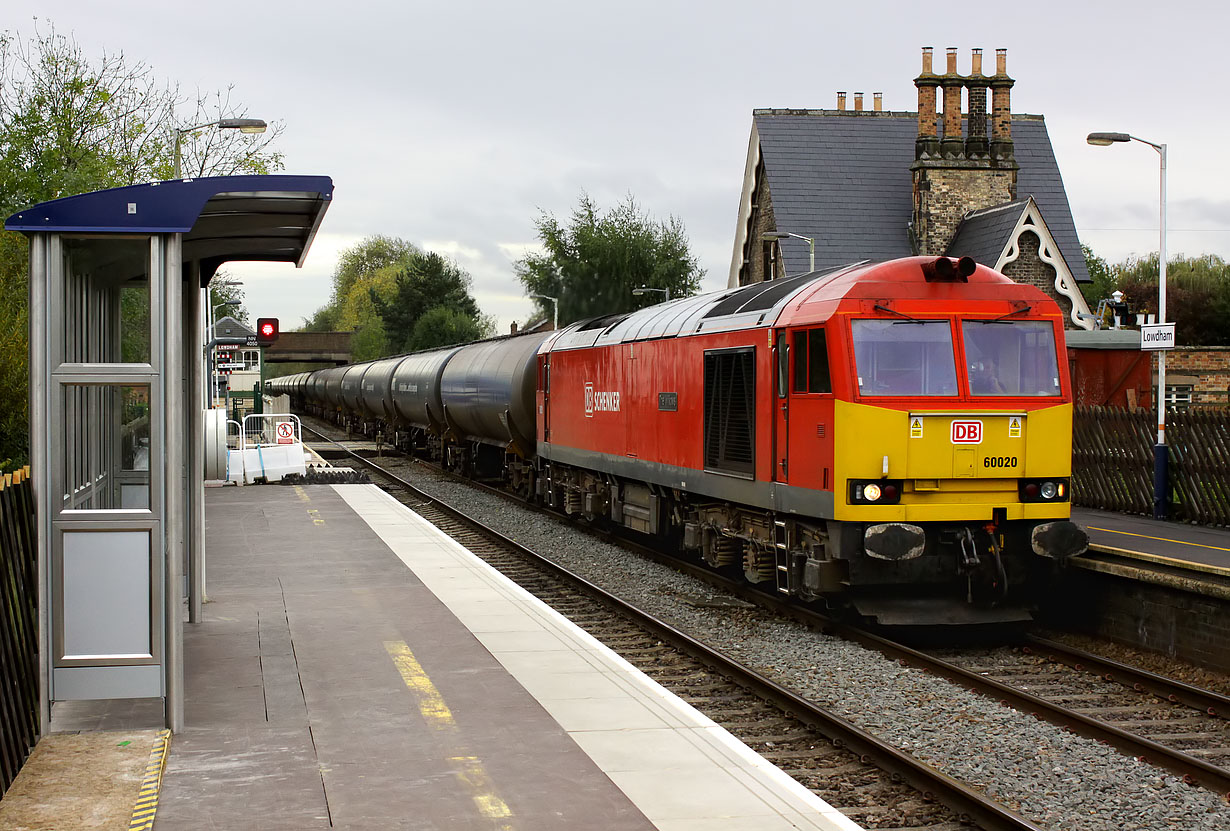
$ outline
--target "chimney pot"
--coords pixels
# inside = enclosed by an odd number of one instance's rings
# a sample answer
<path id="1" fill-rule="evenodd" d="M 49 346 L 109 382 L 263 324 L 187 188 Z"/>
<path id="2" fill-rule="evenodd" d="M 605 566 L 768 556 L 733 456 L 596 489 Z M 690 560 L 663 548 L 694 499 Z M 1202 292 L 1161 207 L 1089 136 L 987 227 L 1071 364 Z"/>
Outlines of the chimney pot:
<path id="1" fill-rule="evenodd" d="M 847 93 L 843 91 L 837 91 L 837 109 L 840 111 L 846 111 L 846 99 Z"/>
<path id="2" fill-rule="evenodd" d="M 854 92 L 854 107 L 855 111 L 863 111 L 863 92 Z"/>
<path id="3" fill-rule="evenodd" d="M 883 110 L 883 92 L 873 92 L 874 102 L 874 110 L 878 112 Z"/>
<path id="4" fill-rule="evenodd" d="M 972 51 L 972 58 L 971 75 L 982 75 L 982 48 L 974 48 Z"/>
<path id="5" fill-rule="evenodd" d="M 933 47 L 922 47 L 922 74 L 926 75 L 933 74 L 933 65 L 932 61 L 933 51 Z"/>
<path id="6" fill-rule="evenodd" d="M 947 47 L 947 66 L 946 70 L 947 74 L 957 74 L 957 47 Z"/>
<path id="7" fill-rule="evenodd" d="M 996 48 L 997 70 L 997 75 L 1006 75 L 1006 58 L 1007 48 Z"/>

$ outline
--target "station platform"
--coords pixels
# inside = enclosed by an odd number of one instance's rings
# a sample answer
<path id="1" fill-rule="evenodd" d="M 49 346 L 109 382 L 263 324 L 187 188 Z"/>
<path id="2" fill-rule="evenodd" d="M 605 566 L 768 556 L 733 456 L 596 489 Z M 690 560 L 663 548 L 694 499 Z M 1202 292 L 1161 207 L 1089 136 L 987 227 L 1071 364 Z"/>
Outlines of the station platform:
<path id="1" fill-rule="evenodd" d="M 664 831 L 814 829 L 853 831 L 857 825 L 375 486 L 374 485 L 218 487 L 207 490 L 208 599 L 202 624 L 185 626 L 186 730 L 173 736 L 153 829 L 545 829 L 660 829 Z"/>
<path id="2" fill-rule="evenodd" d="M 1091 550 L 1106 552 L 1172 567 L 1230 578 L 1230 529 L 1171 522 L 1133 515 L 1073 507 L 1071 514 L 1072 520 L 1088 530 Z"/>

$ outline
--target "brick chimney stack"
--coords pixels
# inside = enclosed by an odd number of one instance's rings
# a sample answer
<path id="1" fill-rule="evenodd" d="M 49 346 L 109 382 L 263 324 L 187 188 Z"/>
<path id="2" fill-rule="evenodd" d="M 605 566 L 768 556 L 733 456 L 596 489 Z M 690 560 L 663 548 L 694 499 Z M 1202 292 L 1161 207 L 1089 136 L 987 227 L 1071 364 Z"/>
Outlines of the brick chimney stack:
<path id="1" fill-rule="evenodd" d="M 861 112 L 863 109 L 863 92 L 854 92 L 854 110 L 857 112 Z"/>
<path id="2" fill-rule="evenodd" d="M 914 252 L 924 255 L 943 255 L 966 213 L 1015 200 L 1018 167 L 1012 155 L 1009 91 L 1014 82 L 1006 75 L 1006 50 L 997 50 L 998 65 L 995 76 L 983 75 L 981 49 L 972 51 L 970 75 L 964 76 L 957 71 L 957 48 L 948 48 L 946 72 L 939 76 L 932 70 L 932 48 L 923 49 L 923 72 L 914 80 L 919 93 L 918 131 L 915 158 L 912 166 L 914 209 L 909 228 Z M 937 136 L 937 88 L 944 89 L 943 136 Z M 987 131 L 987 86 L 992 89 L 992 135 L 988 148 Z M 962 91 L 968 89 L 969 111 L 964 119 L 961 111 Z"/>
<path id="3" fill-rule="evenodd" d="M 883 92 L 873 92 L 874 104 L 874 111 L 879 112 L 883 110 Z"/>
<path id="4" fill-rule="evenodd" d="M 945 158 L 958 158 L 963 154 L 964 146 L 962 135 L 962 92 L 964 88 L 964 79 L 957 71 L 957 47 L 949 47 L 947 51 L 947 61 L 946 74 L 940 79 L 944 90 L 943 137 L 941 144 L 941 152 Z"/>
<path id="5" fill-rule="evenodd" d="M 1010 91 L 1015 82 L 1006 74 L 1006 48 L 996 49 L 997 66 L 996 74 L 989 79 L 992 92 L 992 109 L 991 113 L 992 125 L 990 152 L 992 158 L 998 161 L 1013 161 L 1014 155 L 1011 131 Z"/>
<path id="6" fill-rule="evenodd" d="M 934 74 L 932 60 L 933 47 L 923 47 L 922 52 L 922 72 L 914 81 L 918 91 L 918 129 L 916 141 L 916 159 L 927 159 L 939 157 L 939 145 L 936 120 L 938 76 Z"/>
<path id="7" fill-rule="evenodd" d="M 846 111 L 846 103 L 847 93 L 844 91 L 837 91 L 837 107 L 838 111 Z"/>
<path id="8" fill-rule="evenodd" d="M 967 137 L 965 143 L 965 157 L 972 159 L 985 157 L 988 153 L 987 132 L 987 80 L 982 71 L 982 50 L 976 47 L 972 51 L 970 76 L 965 80 L 968 93 Z"/>

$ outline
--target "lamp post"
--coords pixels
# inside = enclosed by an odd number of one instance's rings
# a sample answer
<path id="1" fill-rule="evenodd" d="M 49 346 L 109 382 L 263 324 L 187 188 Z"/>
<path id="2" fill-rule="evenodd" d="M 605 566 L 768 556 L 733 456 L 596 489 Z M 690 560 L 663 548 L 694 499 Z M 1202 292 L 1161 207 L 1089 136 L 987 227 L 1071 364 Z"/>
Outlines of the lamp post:
<path id="1" fill-rule="evenodd" d="M 530 297 L 551 301 L 553 308 L 553 331 L 558 331 L 558 298 L 539 294 L 529 294 Z"/>
<path id="2" fill-rule="evenodd" d="M 769 232 L 761 235 L 762 239 L 779 241 L 783 239 L 792 238 L 799 239 L 805 241 L 809 244 L 809 273 L 815 271 L 815 239 L 798 234 L 787 232 Z"/>
<path id="3" fill-rule="evenodd" d="M 1092 145 L 1103 146 L 1134 141 L 1149 145 L 1160 154 L 1160 190 L 1158 324 L 1166 322 L 1167 261 L 1166 240 L 1167 214 L 1166 180 L 1167 172 L 1167 145 L 1154 143 L 1125 133 L 1111 132 L 1094 132 L 1087 135 L 1087 142 Z M 1166 379 L 1166 350 L 1158 351 L 1157 442 L 1154 449 L 1154 519 L 1166 519 L 1168 507 L 1168 451 L 1165 435 Z"/>
<path id="4" fill-rule="evenodd" d="M 173 179 L 179 179 L 181 175 L 181 148 L 183 137 L 197 130 L 213 126 L 223 129 L 237 129 L 244 133 L 264 133 L 268 126 L 264 120 L 243 118 L 229 118 L 182 128 L 175 128 Z"/>
<path id="5" fill-rule="evenodd" d="M 670 292 L 669 288 L 658 288 L 642 286 L 632 290 L 633 295 L 639 296 L 654 292 L 662 292 L 665 296 L 664 302 L 668 302 L 670 299 Z"/>

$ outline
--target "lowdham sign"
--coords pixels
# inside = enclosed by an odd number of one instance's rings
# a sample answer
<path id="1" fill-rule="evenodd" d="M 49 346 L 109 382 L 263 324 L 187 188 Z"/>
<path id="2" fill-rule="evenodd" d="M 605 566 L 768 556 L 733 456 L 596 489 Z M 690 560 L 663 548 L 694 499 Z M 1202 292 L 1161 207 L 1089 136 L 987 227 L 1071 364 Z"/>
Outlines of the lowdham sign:
<path id="1" fill-rule="evenodd" d="M 1163 350 L 1175 348 L 1175 323 L 1161 323 L 1159 324 L 1146 324 L 1141 326 L 1140 333 L 1141 337 L 1140 349 L 1145 351 L 1152 350 Z"/>

